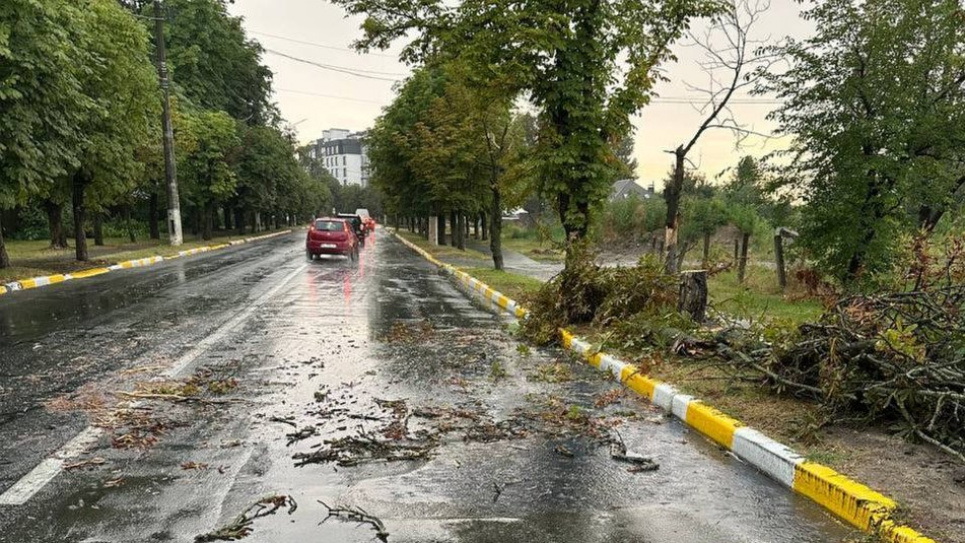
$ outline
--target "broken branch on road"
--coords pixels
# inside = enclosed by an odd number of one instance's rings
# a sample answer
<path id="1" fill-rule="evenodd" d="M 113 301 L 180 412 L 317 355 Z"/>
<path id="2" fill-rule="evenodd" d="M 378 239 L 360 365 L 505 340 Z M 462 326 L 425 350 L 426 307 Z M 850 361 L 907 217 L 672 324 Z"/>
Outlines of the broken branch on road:
<path id="1" fill-rule="evenodd" d="M 253 530 L 252 525 L 255 519 L 274 514 L 279 509 L 287 506 L 289 515 L 293 514 L 297 508 L 297 504 L 291 496 L 285 495 L 275 495 L 262 498 L 248 507 L 229 524 L 209 533 L 195 536 L 194 543 L 208 543 L 218 541 L 233 541 L 244 538 L 251 534 Z"/>
<path id="2" fill-rule="evenodd" d="M 359 507 L 352 508 L 336 507 L 329 506 L 321 500 L 316 500 L 328 510 L 328 516 L 319 524 L 322 524 L 330 518 L 336 518 L 340 520 L 369 524 L 376 533 L 376 538 L 384 543 L 387 543 L 389 534 L 385 529 L 383 522 L 378 518 L 368 513 Z"/>

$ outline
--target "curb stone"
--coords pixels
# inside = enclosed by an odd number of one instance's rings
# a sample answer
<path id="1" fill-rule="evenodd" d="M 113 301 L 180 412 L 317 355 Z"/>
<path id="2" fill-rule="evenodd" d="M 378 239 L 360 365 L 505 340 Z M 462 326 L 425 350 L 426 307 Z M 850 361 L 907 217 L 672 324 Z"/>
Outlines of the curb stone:
<path id="1" fill-rule="evenodd" d="M 0 286 L 0 295 L 11 293 L 16 291 L 27 290 L 60 283 L 71 280 L 92 277 L 119 270 L 150 266 L 169 260 L 222 249 L 229 247 L 258 241 L 292 233 L 294 230 L 286 230 L 262 236 L 252 237 L 212 246 L 207 246 L 181 251 L 174 255 L 168 256 L 157 256 L 119 262 L 110 266 L 87 269 L 71 273 L 37 277 L 11 282 Z"/>
<path id="2" fill-rule="evenodd" d="M 561 328 L 560 337 L 563 347 L 578 354 L 592 366 L 611 374 L 625 386 L 671 413 L 676 418 L 794 492 L 807 497 L 839 518 L 868 533 L 877 534 L 882 540 L 897 543 L 937 543 L 909 527 L 901 525 L 892 517 L 898 507 L 893 500 L 821 464 L 809 461 L 790 448 L 693 397 L 682 393 L 672 386 L 640 373 L 636 367 L 611 355 L 599 352 L 590 343 Z M 524 318 L 530 313 L 514 301 L 455 267 L 440 261 L 424 250 L 395 233 L 395 237 L 457 280 L 470 294 L 483 300 L 489 308 L 499 307 L 517 318 Z"/>

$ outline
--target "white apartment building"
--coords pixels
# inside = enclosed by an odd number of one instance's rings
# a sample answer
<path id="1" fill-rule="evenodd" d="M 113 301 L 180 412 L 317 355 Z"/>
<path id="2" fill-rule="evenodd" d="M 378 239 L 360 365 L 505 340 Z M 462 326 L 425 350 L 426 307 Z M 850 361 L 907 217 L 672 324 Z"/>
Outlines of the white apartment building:
<path id="1" fill-rule="evenodd" d="M 325 166 L 332 175 L 343 185 L 353 185 L 368 186 L 369 174 L 369 164 L 366 147 L 364 142 L 365 132 L 352 133 L 348 130 L 342 129 L 324 130 L 322 138 L 316 141 L 313 156 L 322 159 Z"/>

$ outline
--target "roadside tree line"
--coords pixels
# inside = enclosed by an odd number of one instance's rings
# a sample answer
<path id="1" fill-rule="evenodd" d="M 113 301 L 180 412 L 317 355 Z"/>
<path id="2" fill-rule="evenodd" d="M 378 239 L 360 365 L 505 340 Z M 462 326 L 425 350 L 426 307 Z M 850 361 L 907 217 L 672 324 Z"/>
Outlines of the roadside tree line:
<path id="1" fill-rule="evenodd" d="M 706 128 L 725 128 L 744 138 L 757 136 L 730 116 L 727 101 L 739 90 L 778 98 L 780 103 L 770 116 L 788 143 L 784 151 L 767 156 L 759 168 L 768 173 L 763 199 L 755 195 L 745 202 L 744 224 L 776 200 L 790 202 L 800 214 L 800 242 L 807 259 L 837 284 L 849 289 L 874 288 L 881 273 L 888 272 L 912 237 L 954 228 L 965 190 L 965 15 L 957 0 L 835 0 L 805 3 L 803 17 L 814 23 L 815 33 L 803 40 L 788 39 L 759 47 L 747 35 L 750 25 L 766 13 L 767 3 L 747 0 L 678 0 L 658 3 L 582 0 L 448 3 L 441 0 L 334 0 L 350 12 L 367 17 L 357 46 L 363 51 L 403 41 L 401 58 L 422 70 L 401 88 L 398 99 L 380 120 L 380 153 L 373 156 L 376 177 L 387 194 L 387 205 L 420 216 L 449 207 L 469 215 L 482 209 L 484 185 L 465 182 L 474 174 L 452 167 L 433 170 L 445 161 L 415 159 L 406 153 L 419 146 L 421 155 L 453 160 L 470 156 L 445 147 L 459 130 L 438 131 L 447 113 L 455 124 L 477 124 L 475 143 L 484 148 L 507 125 L 514 105 L 525 104 L 535 112 L 534 129 L 523 153 L 502 146 L 497 171 L 506 179 L 515 167 L 531 188 L 552 203 L 566 232 L 568 249 L 585 239 L 592 222 L 598 219 L 631 130 L 630 118 L 650 103 L 663 65 L 673 60 L 672 49 L 698 20 L 734 39 L 730 46 L 714 48 L 712 39 L 702 43 L 711 60 L 704 69 L 723 69 L 725 84 L 709 93 L 708 116 L 696 137 Z M 693 226 L 685 225 L 679 186 L 692 170 L 683 152 L 674 158 L 675 173 L 664 196 L 674 211 L 666 219 L 667 238 L 674 246 L 679 233 L 710 228 L 718 211 L 712 199 L 691 210 Z M 456 100 L 445 89 L 456 81 L 481 104 L 472 115 L 454 115 Z M 419 100 L 427 113 L 431 96 L 443 101 L 429 122 L 410 111 Z M 670 272 L 680 257 L 676 247 L 667 258 Z M 393 170 L 404 164 L 412 169 L 405 175 Z"/>
<path id="2" fill-rule="evenodd" d="M 44 214 L 52 247 L 66 248 L 72 236 L 77 260 L 88 260 L 87 233 L 101 245 L 105 221 L 126 232 L 132 241 L 142 233 L 157 240 L 167 205 L 161 140 L 161 99 L 153 47 L 154 10 L 151 2 L 106 0 L 8 0 L 0 8 L 0 227 Z M 173 122 L 181 208 L 188 230 L 208 240 L 216 229 L 243 231 L 286 224 L 330 206 L 332 198 L 327 177 L 309 175 L 295 157 L 293 135 L 287 132 L 271 99 L 272 73 L 261 63 L 262 46 L 246 37 L 239 18 L 229 16 L 224 0 L 165 0 L 164 29 L 172 87 Z M 10 266 L 0 229 L 0 268 Z"/>

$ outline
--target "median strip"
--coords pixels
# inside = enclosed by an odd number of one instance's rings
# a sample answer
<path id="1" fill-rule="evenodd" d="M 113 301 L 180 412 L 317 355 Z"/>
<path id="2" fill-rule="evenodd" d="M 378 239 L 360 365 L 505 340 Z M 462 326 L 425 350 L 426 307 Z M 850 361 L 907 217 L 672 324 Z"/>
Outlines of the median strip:
<path id="1" fill-rule="evenodd" d="M 807 497 L 841 519 L 866 532 L 876 534 L 886 541 L 897 543 L 936 543 L 909 527 L 900 525 L 893 517 L 898 507 L 894 501 L 862 484 L 854 481 L 824 465 L 808 461 L 790 448 L 724 414 L 698 399 L 680 392 L 672 386 L 640 373 L 636 367 L 593 348 L 591 344 L 561 328 L 560 339 L 563 347 L 578 354 L 592 366 L 611 374 L 625 386 L 671 413 L 684 423 L 793 491 Z M 396 234 L 396 238 L 450 275 L 471 295 L 483 300 L 489 308 L 495 306 L 518 318 L 525 318 L 529 313 L 516 302 L 455 267 L 440 261 L 421 248 Z"/>
<path id="2" fill-rule="evenodd" d="M 207 246 L 180 251 L 176 254 L 168 256 L 156 256 L 120 262 L 107 267 L 93 268 L 70 273 L 36 277 L 10 282 L 0 286 L 0 295 L 11 293 L 16 291 L 27 290 L 60 283 L 67 281 L 92 277 L 115 271 L 150 266 L 169 260 L 223 249 L 229 247 L 277 237 L 282 235 L 291 234 L 291 229 L 261 236 L 246 238 L 212 246 Z"/>

